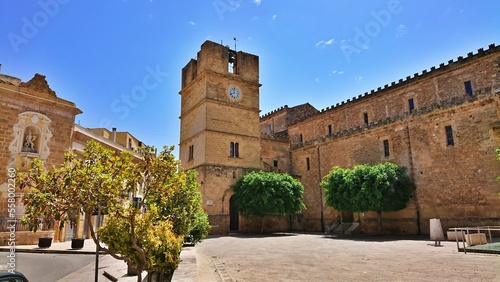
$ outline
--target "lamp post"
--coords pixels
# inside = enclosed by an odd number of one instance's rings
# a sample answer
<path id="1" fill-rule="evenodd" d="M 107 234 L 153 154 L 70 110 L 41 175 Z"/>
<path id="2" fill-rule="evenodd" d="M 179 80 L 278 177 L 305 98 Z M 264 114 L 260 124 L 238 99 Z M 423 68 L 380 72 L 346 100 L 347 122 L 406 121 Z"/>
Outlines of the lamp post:
<path id="1" fill-rule="evenodd" d="M 95 272 L 95 282 L 98 282 L 98 277 L 99 259 L 99 243 L 98 242 L 97 244 L 96 245 L 96 253 Z M 100 223 L 101 211 L 99 208 L 98 211 L 96 222 L 96 228 L 95 232 L 99 227 Z M 97 232 L 96 233 L 96 238 L 97 242 L 99 241 L 99 236 Z"/>

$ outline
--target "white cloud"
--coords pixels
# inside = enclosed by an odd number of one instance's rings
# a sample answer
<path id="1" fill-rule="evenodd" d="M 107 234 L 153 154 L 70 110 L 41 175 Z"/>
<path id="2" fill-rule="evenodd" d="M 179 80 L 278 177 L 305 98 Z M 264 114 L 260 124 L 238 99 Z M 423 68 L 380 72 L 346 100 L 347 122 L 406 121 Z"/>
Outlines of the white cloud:
<path id="1" fill-rule="evenodd" d="M 356 81 L 357 82 L 359 83 L 360 82 L 363 80 L 363 76 L 359 75 L 354 78 Z"/>
<path id="2" fill-rule="evenodd" d="M 195 25 L 195 22 L 191 21 L 188 23 L 193 26 Z"/>
<path id="3" fill-rule="evenodd" d="M 343 71 L 333 70 L 330 75 L 331 76 L 337 75 L 341 75 L 345 72 Z"/>
<path id="4" fill-rule="evenodd" d="M 396 37 L 402 37 L 407 34 L 408 30 L 408 28 L 404 25 L 403 24 L 399 25 L 396 29 Z"/>
<path id="5" fill-rule="evenodd" d="M 319 81 L 319 78 L 315 78 L 315 82 L 319 83 L 320 79 Z"/>
<path id="6" fill-rule="evenodd" d="M 323 40 L 318 41 L 315 45 L 317 47 L 322 46 L 320 47 L 324 47 L 328 45 L 332 45 L 334 42 L 335 44 L 335 42 L 334 38 L 332 38 L 328 40 L 327 41 Z"/>
<path id="7" fill-rule="evenodd" d="M 333 38 L 325 42 L 325 45 L 330 45 L 334 43 L 334 39 Z"/>
<path id="8" fill-rule="evenodd" d="M 262 0 L 253 0 L 253 3 L 257 5 L 258 6 L 261 4 Z"/>
<path id="9" fill-rule="evenodd" d="M 278 16 L 275 14 L 272 16 L 272 20 L 276 20 Z"/>

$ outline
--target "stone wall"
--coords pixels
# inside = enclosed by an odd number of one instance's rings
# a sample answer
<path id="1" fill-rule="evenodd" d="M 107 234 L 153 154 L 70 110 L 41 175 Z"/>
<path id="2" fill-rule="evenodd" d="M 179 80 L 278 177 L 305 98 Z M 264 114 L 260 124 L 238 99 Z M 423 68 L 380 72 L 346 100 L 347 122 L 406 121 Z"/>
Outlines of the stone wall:
<path id="1" fill-rule="evenodd" d="M 44 76 L 36 74 L 33 79 L 25 83 L 14 84 L 9 80 L 0 80 L 0 129 L 2 133 L 0 140 L 0 163 L 4 170 L 0 174 L 0 181 L 1 185 L 0 194 L 0 217 L 7 217 L 7 167 L 15 167 L 21 171 L 28 169 L 31 158 L 44 158 L 46 167 L 60 164 L 63 160 L 63 153 L 71 149 L 71 140 L 75 116 L 81 112 L 73 103 L 57 97 L 55 93 L 48 85 Z M 16 195 L 16 210 L 17 216 L 22 216 L 24 210 L 20 201 L 23 192 L 17 188 Z M 33 142 L 27 142 L 29 138 Z"/>
<path id="2" fill-rule="evenodd" d="M 292 153 L 292 174 L 298 175 L 305 188 L 304 200 L 308 208 L 304 213 L 305 221 L 304 229 L 318 231 L 321 225 L 321 217 L 328 224 L 338 216 L 331 208 L 322 206 L 322 196 L 319 190 L 319 182 L 334 166 L 349 167 L 359 164 L 389 161 L 407 167 L 417 186 L 416 199 L 410 202 L 405 210 L 392 213 L 384 213 L 384 232 L 390 233 L 429 234 L 429 218 L 442 218 L 443 228 L 468 225 L 491 225 L 500 220 L 500 186 L 495 180 L 500 170 L 500 164 L 496 159 L 495 148 L 500 147 L 500 97 L 500 62 L 499 47 L 491 46 L 488 50 L 459 59 L 405 79 L 322 111 L 317 115 L 288 127 Z M 376 214 L 367 212 L 358 218 L 364 233 L 376 233 Z M 447 145 L 446 126 L 452 126 L 454 145 Z M 464 82 L 471 82 L 473 95 L 466 94 Z M 385 153 L 383 143 L 386 139 L 389 145 L 389 157 Z M 408 99 L 413 99 L 415 108 L 410 111 Z M 328 134 L 328 125 L 332 127 L 332 134 Z"/>

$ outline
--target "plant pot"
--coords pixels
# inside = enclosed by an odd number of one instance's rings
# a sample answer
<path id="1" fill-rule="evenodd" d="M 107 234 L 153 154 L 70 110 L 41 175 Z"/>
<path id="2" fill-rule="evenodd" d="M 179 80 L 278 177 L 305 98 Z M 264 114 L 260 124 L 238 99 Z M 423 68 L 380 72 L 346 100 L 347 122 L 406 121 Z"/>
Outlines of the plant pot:
<path id="1" fill-rule="evenodd" d="M 41 237 L 39 238 L 38 247 L 41 248 L 49 248 L 51 246 L 52 238 L 50 237 Z"/>
<path id="2" fill-rule="evenodd" d="M 82 249 L 84 246 L 84 240 L 86 239 L 80 238 L 72 238 L 71 247 L 73 249 Z"/>
<path id="3" fill-rule="evenodd" d="M 137 276 L 137 274 L 131 267 L 127 265 L 127 276 Z"/>

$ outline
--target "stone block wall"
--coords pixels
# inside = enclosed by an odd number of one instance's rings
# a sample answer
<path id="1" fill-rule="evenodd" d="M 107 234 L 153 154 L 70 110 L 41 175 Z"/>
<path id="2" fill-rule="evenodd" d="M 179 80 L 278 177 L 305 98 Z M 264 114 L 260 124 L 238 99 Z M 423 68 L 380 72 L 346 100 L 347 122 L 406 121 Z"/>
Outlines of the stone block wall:
<path id="1" fill-rule="evenodd" d="M 500 147 L 500 97 L 500 62 L 499 47 L 490 46 L 488 50 L 441 66 L 437 69 L 422 73 L 356 98 L 352 100 L 322 111 L 317 115 L 288 127 L 291 150 L 292 174 L 298 175 L 306 190 L 304 200 L 309 209 L 303 212 L 305 220 L 304 229 L 318 231 L 322 216 L 326 226 L 339 215 L 332 209 L 323 205 L 318 183 L 334 166 L 349 167 L 359 164 L 389 161 L 407 167 L 417 186 L 416 199 L 410 202 L 405 210 L 391 213 L 383 213 L 385 233 L 428 234 L 428 222 L 430 218 L 442 218 L 443 228 L 470 225 L 488 225 L 500 221 L 500 185 L 495 180 L 500 170 L 500 164 L 496 159 L 495 149 Z M 376 213 L 366 213 L 359 217 L 360 227 L 365 233 L 376 233 Z M 447 145 L 446 126 L 452 126 L 454 145 Z M 474 95 L 465 93 L 465 81 L 471 81 Z M 383 140 L 389 140 L 389 156 L 385 155 Z M 409 110 L 408 99 L 414 99 L 415 109 Z M 333 133 L 328 135 L 328 125 L 332 125 Z M 368 123 L 365 123 L 365 112 L 368 116 Z"/>
<path id="2" fill-rule="evenodd" d="M 44 76 L 36 74 L 33 79 L 25 83 L 12 83 L 13 79 L 7 80 L 0 79 L 0 120 L 2 120 L 0 127 L 2 134 L 0 138 L 0 163 L 4 169 L 0 174 L 1 187 L 0 192 L 0 217 L 7 217 L 7 169 L 10 165 L 22 171 L 28 169 L 30 160 L 36 157 L 44 159 L 46 168 L 60 164 L 63 160 L 63 154 L 71 149 L 71 141 L 75 116 L 81 112 L 73 103 L 57 97 L 54 91 L 50 89 Z M 24 211 L 21 202 L 23 191 L 16 187 L 16 211 L 19 218 Z M 28 136 L 26 130 L 33 131 L 33 147 L 26 144 Z"/>

